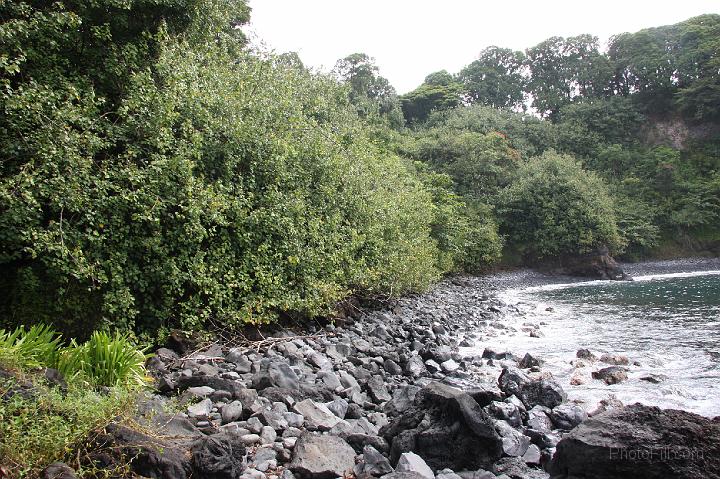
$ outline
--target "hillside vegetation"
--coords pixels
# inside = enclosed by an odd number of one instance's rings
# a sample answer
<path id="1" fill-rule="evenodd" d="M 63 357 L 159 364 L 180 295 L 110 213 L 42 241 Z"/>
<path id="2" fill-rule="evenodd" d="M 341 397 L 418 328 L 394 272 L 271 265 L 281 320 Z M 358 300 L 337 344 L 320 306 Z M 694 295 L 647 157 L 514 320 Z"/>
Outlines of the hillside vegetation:
<path id="1" fill-rule="evenodd" d="M 552 38 L 522 53 L 491 46 L 459 73 L 435 72 L 415 91 L 399 97 L 366 54 L 353 54 L 339 61 L 331 75 L 306 69 L 296 54 L 274 55 L 250 47 L 241 32 L 251 13 L 243 2 L 228 0 L 129 0 L 100 2 L 77 0 L 63 3 L 0 1 L 0 289 L 0 326 L 47 323 L 71 336 L 86 338 L 94 329 L 123 329 L 153 341 L 175 328 L 199 330 L 273 321 L 282 316 L 324 316 L 349 295 L 390 297 L 425 288 L 448 272 L 485 270 L 506 255 L 530 262 L 566 254 L 582 254 L 607 245 L 616 254 L 650 255 L 669 240 L 682 239 L 687 244 L 711 245 L 720 235 L 720 139 L 713 129 L 678 146 L 646 142 L 649 124 L 666 118 L 689 125 L 712 125 L 720 120 L 720 15 L 704 15 L 676 25 L 615 36 L 604 53 L 595 37 Z"/>

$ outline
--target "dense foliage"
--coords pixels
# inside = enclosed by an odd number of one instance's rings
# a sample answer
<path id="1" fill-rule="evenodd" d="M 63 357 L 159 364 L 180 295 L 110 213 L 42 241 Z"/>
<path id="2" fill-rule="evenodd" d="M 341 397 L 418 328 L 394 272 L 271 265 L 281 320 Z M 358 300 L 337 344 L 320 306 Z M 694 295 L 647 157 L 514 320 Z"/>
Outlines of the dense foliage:
<path id="1" fill-rule="evenodd" d="M 19 2 L 3 2 L 3 35 L 6 41 L 0 127 L 3 160 L 0 182 L 0 274 L 4 294 L 0 308 L 5 324 L 47 322 L 80 337 L 101 326 L 152 332 L 171 327 L 196 328 L 268 321 L 281 313 L 324 314 L 348 294 L 396 294 L 426 287 L 443 272 L 460 268 L 471 257 L 494 259 L 500 239 L 479 212 L 451 194 L 449 187 L 426 179 L 412 163 L 393 154 L 376 133 L 387 128 L 385 118 L 392 113 L 392 92 L 363 57 L 350 57 L 339 64 L 337 74 L 351 82 L 350 89 L 330 77 L 311 73 L 287 56 L 274 57 L 248 50 L 234 27 L 246 19 L 247 9 L 238 2 L 198 1 L 178 2 L 123 2 L 101 7 L 90 1 L 39 7 Z M 92 58 L 107 49 L 110 53 L 106 64 Z M 495 246 L 483 246 L 487 235 Z"/>
<path id="2" fill-rule="evenodd" d="M 562 254 L 582 254 L 595 251 L 604 246 L 615 249 L 620 243 L 612 200 L 603 181 L 594 174 L 584 171 L 579 163 L 571 157 L 559 155 L 551 150 L 539 157 L 531 159 L 519 169 L 512 184 L 503 190 L 499 202 L 500 206 L 499 215 L 502 219 L 502 230 L 508 234 L 516 248 L 525 255 L 535 259 L 555 258 Z"/>
<path id="3" fill-rule="evenodd" d="M 521 52 L 491 46 L 476 59 L 456 74 L 431 74 L 419 88 L 401 97 L 407 123 L 413 127 L 413 136 L 402 145 L 401 151 L 451 175 L 461 195 L 499 208 L 494 211 L 513 253 L 527 252 L 526 260 L 539 256 L 580 252 L 589 237 L 562 225 L 574 221 L 570 216 L 580 210 L 594 230 L 592 238 L 604 238 L 617 252 L 632 256 L 650 255 L 673 242 L 676 250 L 689 252 L 710 248 L 720 240 L 720 191 L 717 187 L 720 170 L 720 100 L 715 91 L 720 83 L 720 15 L 702 15 L 681 23 L 613 36 L 607 51 L 601 51 L 597 38 L 587 34 L 568 38 L 553 37 Z M 575 157 L 584 171 L 560 168 L 553 179 L 558 189 L 582 176 L 591 177 L 603 199 L 603 222 L 594 221 L 581 202 L 568 204 L 567 217 L 546 216 L 543 244 L 528 244 L 531 225 L 508 229 L 510 209 L 500 207 L 510 194 L 519 194 L 521 175 L 530 187 L 530 169 L 540 168 L 535 158 L 551 150 Z M 439 85 L 454 102 L 426 101 L 426 93 Z M 530 215 L 532 203 L 522 205 Z M 608 232 L 615 229 L 619 237 Z"/>
<path id="4" fill-rule="evenodd" d="M 233 0 L 129 0 L 105 2 L 79 0 L 63 3 L 0 1 L 0 269 L 0 325 L 44 323 L 85 338 L 96 328 L 132 330 L 154 336 L 174 327 L 193 329 L 271 321 L 282 315 L 322 315 L 350 294 L 396 295 L 426 287 L 446 272 L 483 270 L 506 254 L 521 253 L 529 260 L 587 251 L 604 245 L 627 254 L 647 254 L 671 237 L 698 245 L 718 238 L 720 203 L 718 104 L 719 15 L 704 15 L 676 25 L 615 36 L 605 53 L 591 35 L 551 38 L 523 52 L 491 46 L 457 74 L 441 71 L 429 74 L 417 89 L 399 97 L 369 56 L 358 52 L 339 60 L 330 76 L 307 70 L 296 54 L 270 55 L 247 46 L 240 26 L 250 18 L 246 3 Z"/>

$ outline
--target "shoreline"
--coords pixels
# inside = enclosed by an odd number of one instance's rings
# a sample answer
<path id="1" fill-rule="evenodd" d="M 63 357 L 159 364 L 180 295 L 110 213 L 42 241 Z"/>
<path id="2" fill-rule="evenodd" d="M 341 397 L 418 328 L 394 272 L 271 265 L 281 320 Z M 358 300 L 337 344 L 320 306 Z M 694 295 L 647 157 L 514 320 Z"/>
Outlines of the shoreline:
<path id="1" fill-rule="evenodd" d="M 327 326 L 311 325 L 299 332 L 281 331 L 233 348 L 216 343 L 197 351 L 161 348 L 147 364 L 160 393 L 141 401 L 137 422 L 153 429 L 153 437 L 136 431 L 130 443 L 125 425 L 111 425 L 105 429 L 110 455 L 134 453 L 138 458 L 130 462 L 137 474 L 161 478 L 164 470 L 172 469 L 202 476 L 228 465 L 227 449 L 243 450 L 242 459 L 234 462 L 235 476 L 245 479 L 324 479 L 352 472 L 358 479 L 384 476 L 388 479 L 424 479 L 550 478 L 544 468 L 549 464 L 561 439 L 577 426 L 605 411 L 623 410 L 618 400 L 602 401 L 590 411 L 568 400 L 567 393 L 536 356 L 482 348 L 488 337 L 510 333 L 507 317 L 513 307 L 501 302 L 497 294 L 509 285 L 527 285 L 549 279 L 543 274 L 526 271 L 487 276 L 457 276 L 444 279 L 428 292 L 398 299 L 388 308 L 361 311 Z M 597 368 L 616 369 L 617 358 L 588 358 Z M 543 324 L 523 324 L 521 333 L 541 335 Z M 468 450 L 448 448 L 447 442 L 476 445 Z M 550 277 L 552 283 L 568 279 Z M 225 444 L 220 452 L 212 444 Z M 420 476 L 396 476 L 402 472 Z"/>

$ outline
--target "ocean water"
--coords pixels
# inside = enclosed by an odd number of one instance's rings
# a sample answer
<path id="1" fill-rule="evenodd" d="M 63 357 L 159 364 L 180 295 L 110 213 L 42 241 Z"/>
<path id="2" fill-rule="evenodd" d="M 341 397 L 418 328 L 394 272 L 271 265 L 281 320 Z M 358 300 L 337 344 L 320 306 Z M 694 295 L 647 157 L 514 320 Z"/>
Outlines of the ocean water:
<path id="1" fill-rule="evenodd" d="M 508 350 L 521 354 L 528 352 L 545 361 L 544 369 L 551 371 L 568 393 L 570 399 L 585 404 L 589 410 L 600 400 L 613 395 L 627 405 L 637 402 L 668 408 L 682 409 L 712 417 L 720 415 L 720 268 L 701 271 L 687 271 L 692 265 L 675 265 L 669 268 L 656 268 L 656 272 L 640 270 L 631 282 L 589 281 L 506 288 L 498 294 L 513 312 L 507 316 L 516 332 L 489 339 L 485 344 L 499 350 Z M 579 348 L 588 348 L 598 356 L 603 353 L 626 355 L 630 361 L 627 381 L 609 386 L 601 381 L 591 379 L 591 372 L 609 365 L 597 363 L 584 367 L 571 365 Z M 533 338 L 521 329 L 525 323 L 540 324 L 544 338 Z M 572 377 L 581 379 L 585 384 L 571 385 Z M 641 379 L 653 376 L 657 383 Z"/>

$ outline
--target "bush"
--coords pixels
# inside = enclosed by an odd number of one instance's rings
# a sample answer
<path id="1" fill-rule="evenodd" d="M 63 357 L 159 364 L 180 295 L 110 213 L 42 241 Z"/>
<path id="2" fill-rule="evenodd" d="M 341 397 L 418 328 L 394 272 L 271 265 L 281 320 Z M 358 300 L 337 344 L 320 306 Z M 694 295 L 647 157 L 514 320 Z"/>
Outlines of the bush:
<path id="1" fill-rule="evenodd" d="M 476 272 L 499 260 L 502 249 L 502 241 L 498 233 L 497 225 L 488 206 L 462 197 L 453 192 L 454 183 L 448 175 L 434 172 L 424 163 L 417 162 L 416 167 L 424 184 L 432 194 L 434 219 L 432 225 L 432 236 L 437 242 L 439 251 L 438 260 L 438 269 L 442 271 L 463 271 Z"/>
<path id="2" fill-rule="evenodd" d="M 585 171 L 572 157 L 549 151 L 540 157 L 531 159 L 519 169 L 516 180 L 501 193 L 498 212 L 501 223 L 501 232 L 507 234 L 509 243 L 532 260 L 557 257 L 563 254 L 579 254 L 591 252 L 601 246 L 617 249 L 621 243 L 612 202 L 606 185 L 596 174 Z"/>
<path id="3" fill-rule="evenodd" d="M 183 42 L 165 47 L 154 70 L 136 74 L 116 118 L 105 120 L 91 98 L 84 102 L 40 94 L 55 122 L 33 121 L 33 131 L 27 133 L 33 161 L 0 182 L 3 269 L 10 280 L 3 316 L 18 321 L 43 319 L 78 337 L 102 325 L 153 333 L 162 328 L 204 329 L 210 320 L 217 324 L 267 323 L 282 312 L 311 315 L 328 314 L 336 302 L 353 293 L 394 295 L 424 288 L 439 277 L 436 242 L 431 238 L 432 198 L 407 162 L 373 144 L 342 88 L 332 79 L 249 54 L 233 57 L 216 49 L 193 49 Z M 29 114 L 18 109 L 18 118 Z"/>

